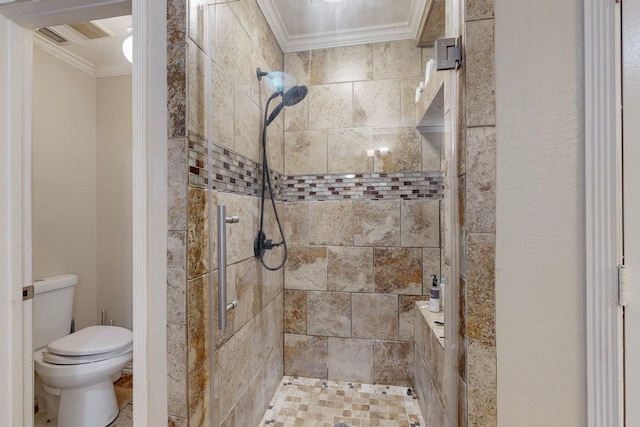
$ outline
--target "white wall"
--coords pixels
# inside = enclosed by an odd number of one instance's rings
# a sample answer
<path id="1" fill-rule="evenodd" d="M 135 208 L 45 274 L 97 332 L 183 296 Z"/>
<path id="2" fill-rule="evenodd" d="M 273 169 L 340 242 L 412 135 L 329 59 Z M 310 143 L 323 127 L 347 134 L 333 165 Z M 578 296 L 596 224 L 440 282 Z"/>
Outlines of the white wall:
<path id="1" fill-rule="evenodd" d="M 105 77 L 96 79 L 53 57 L 36 47 L 34 51 L 33 106 L 33 261 L 34 278 L 64 273 L 73 273 L 80 276 L 74 303 L 74 314 L 78 328 L 99 323 L 101 309 L 107 309 L 107 319 L 113 319 L 116 325 L 132 328 L 132 287 L 131 134 L 131 76 Z"/>
<path id="2" fill-rule="evenodd" d="M 496 0 L 495 15 L 497 131 L 497 207 L 496 304 L 498 425 L 519 427 L 549 425 L 569 427 L 586 425 L 585 291 L 584 262 L 584 170 L 582 54 L 582 6 L 579 0 L 556 1 Z"/>
<path id="3" fill-rule="evenodd" d="M 103 309 L 107 309 L 107 319 L 113 319 L 114 324 L 132 329 L 133 325 L 132 312 L 132 217 L 131 203 L 132 115 L 132 98 L 131 75 L 97 78 L 97 126 L 96 130 L 97 184 L 97 308 L 99 312 Z"/>
<path id="4" fill-rule="evenodd" d="M 94 78 L 54 58 L 35 46 L 33 58 L 33 264 L 34 278 L 65 273 L 77 274 L 79 278 L 74 304 L 74 314 L 78 327 L 95 324 L 96 316 L 96 172 L 96 124 L 95 120 L 96 86 Z"/>

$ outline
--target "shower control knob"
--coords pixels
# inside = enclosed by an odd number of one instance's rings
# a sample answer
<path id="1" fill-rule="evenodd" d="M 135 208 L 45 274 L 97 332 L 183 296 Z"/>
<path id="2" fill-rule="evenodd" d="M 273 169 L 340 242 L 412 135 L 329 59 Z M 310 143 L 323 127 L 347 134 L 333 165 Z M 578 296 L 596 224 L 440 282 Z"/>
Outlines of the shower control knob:
<path id="1" fill-rule="evenodd" d="M 254 239 L 254 254 L 258 259 L 263 255 L 265 251 L 270 250 L 281 245 L 283 243 L 277 243 L 270 239 L 266 238 L 264 232 L 258 232 Z"/>
<path id="2" fill-rule="evenodd" d="M 265 239 L 262 244 L 262 246 L 265 250 L 269 250 L 280 245 L 279 243 L 275 243 L 273 240 L 269 239 Z"/>

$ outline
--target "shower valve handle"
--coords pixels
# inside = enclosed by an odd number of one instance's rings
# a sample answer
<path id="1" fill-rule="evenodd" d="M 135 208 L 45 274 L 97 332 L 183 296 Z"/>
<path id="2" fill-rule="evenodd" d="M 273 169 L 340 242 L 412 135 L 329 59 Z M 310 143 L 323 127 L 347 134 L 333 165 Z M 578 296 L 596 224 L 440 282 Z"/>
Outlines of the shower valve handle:
<path id="1" fill-rule="evenodd" d="M 265 239 L 262 244 L 262 248 L 266 250 L 269 250 L 274 248 L 280 246 L 281 243 L 277 243 L 270 239 Z"/>

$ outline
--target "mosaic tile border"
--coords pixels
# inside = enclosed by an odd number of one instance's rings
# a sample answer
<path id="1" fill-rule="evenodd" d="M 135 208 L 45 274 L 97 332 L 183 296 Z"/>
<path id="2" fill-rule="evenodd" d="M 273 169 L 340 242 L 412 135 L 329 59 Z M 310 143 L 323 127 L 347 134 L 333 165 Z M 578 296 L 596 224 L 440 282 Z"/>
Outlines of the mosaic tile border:
<path id="1" fill-rule="evenodd" d="M 283 181 L 283 187 L 281 191 L 281 199 L 285 201 L 294 201 L 309 200 L 313 201 L 354 199 L 359 200 L 376 200 L 380 199 L 389 200 L 426 198 L 439 199 L 443 197 L 443 178 L 441 172 L 395 172 L 389 173 L 354 174 L 353 177 L 342 174 L 287 176 Z"/>
<path id="2" fill-rule="evenodd" d="M 212 150 L 211 154 L 214 174 L 212 178 L 212 187 L 218 190 L 249 195 L 258 196 L 261 182 L 261 164 L 245 157 L 217 144 L 212 144 Z M 189 186 L 208 188 L 208 157 L 207 140 L 197 135 L 191 133 L 188 140 L 189 148 L 188 164 L 189 168 Z M 276 175 L 276 181 L 280 177 Z"/>
<path id="3" fill-rule="evenodd" d="M 443 174 L 439 172 L 417 172 L 361 173 L 350 176 L 343 174 L 283 175 L 272 170 L 271 175 L 274 193 L 279 200 L 286 201 L 374 200 L 407 200 L 423 198 L 442 199 L 444 190 Z M 211 186 L 216 190 L 253 196 L 259 196 L 262 169 L 261 164 L 245 157 L 217 144 L 212 144 L 212 161 L 214 173 Z M 208 188 L 207 140 L 197 135 L 190 134 L 188 141 L 189 145 L 189 186 Z"/>

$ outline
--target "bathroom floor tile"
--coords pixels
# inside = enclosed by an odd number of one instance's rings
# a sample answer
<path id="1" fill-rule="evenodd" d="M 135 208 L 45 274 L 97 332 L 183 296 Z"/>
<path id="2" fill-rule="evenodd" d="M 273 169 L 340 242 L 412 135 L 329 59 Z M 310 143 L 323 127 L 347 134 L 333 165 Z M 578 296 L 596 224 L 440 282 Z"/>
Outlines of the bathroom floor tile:
<path id="1" fill-rule="evenodd" d="M 133 404 L 127 404 L 124 408 L 120 409 L 120 413 L 116 419 L 109 427 L 133 427 Z"/>
<path id="2" fill-rule="evenodd" d="M 407 395 L 408 388 L 404 387 L 366 384 L 298 377 L 284 376 L 264 416 L 259 427 L 332 427 L 341 421 L 353 427 L 368 426 L 401 427 L 410 427 L 425 426 L 415 394 Z"/>

